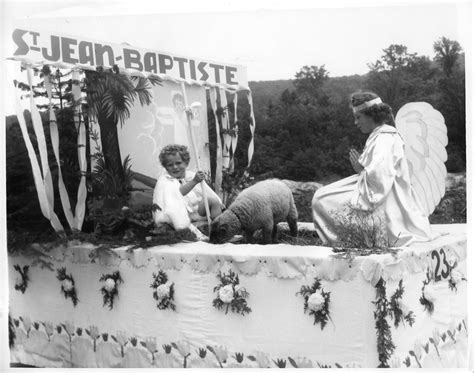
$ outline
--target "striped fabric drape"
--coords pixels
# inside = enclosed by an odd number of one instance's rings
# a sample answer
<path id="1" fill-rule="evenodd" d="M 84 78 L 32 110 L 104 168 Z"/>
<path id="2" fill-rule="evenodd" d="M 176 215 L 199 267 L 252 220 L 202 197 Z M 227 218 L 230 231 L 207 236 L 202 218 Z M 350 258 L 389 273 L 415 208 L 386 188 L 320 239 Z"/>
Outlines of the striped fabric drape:
<path id="1" fill-rule="evenodd" d="M 223 165 L 224 169 L 228 169 L 230 164 L 231 137 L 229 133 L 230 127 L 228 112 L 227 113 L 224 111 L 221 117 L 223 132 L 222 136 L 223 142 L 222 154 L 223 160 Z M 219 92 L 220 104 L 221 108 L 227 108 L 228 105 L 225 88 L 219 88 Z"/>
<path id="2" fill-rule="evenodd" d="M 238 120 L 237 108 L 238 100 L 238 94 L 236 91 L 233 95 L 234 113 L 234 130 L 231 134 L 231 146 L 232 152 L 230 162 L 229 170 L 232 172 L 234 169 L 234 163 L 235 153 L 237 148 L 238 138 L 238 128 L 237 124 Z"/>
<path id="3" fill-rule="evenodd" d="M 253 106 L 252 94 L 250 90 L 248 90 L 247 93 L 247 97 L 250 108 L 250 112 L 251 124 L 250 122 L 251 137 L 248 149 L 248 162 L 247 169 L 250 167 L 254 152 L 254 136 L 256 124 L 255 121 Z"/>
<path id="4" fill-rule="evenodd" d="M 222 188 L 223 167 L 222 148 L 222 144 L 221 140 L 220 127 L 217 114 L 217 88 L 210 88 L 209 90 L 210 102 L 214 116 L 215 120 L 216 134 L 216 164 L 215 181 L 214 185 L 215 187 L 215 191 L 220 198 L 223 199 Z"/>

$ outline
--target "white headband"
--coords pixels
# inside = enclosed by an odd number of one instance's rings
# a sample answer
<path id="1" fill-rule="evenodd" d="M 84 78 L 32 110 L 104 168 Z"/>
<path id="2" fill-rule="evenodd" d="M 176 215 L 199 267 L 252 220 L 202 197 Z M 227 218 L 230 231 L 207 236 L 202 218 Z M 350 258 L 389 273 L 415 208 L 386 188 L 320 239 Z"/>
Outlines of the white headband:
<path id="1" fill-rule="evenodd" d="M 353 107 L 353 112 L 355 113 L 367 108 L 368 108 L 376 104 L 380 104 L 383 103 L 379 96 L 377 97 L 360 105 Z"/>

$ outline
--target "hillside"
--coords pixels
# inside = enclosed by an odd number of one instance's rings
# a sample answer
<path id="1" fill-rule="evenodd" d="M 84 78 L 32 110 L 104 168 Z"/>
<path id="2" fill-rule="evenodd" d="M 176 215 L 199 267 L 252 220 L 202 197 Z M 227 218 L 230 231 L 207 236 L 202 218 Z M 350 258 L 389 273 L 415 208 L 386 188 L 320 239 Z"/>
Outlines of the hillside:
<path id="1" fill-rule="evenodd" d="M 282 94 L 285 90 L 291 91 L 295 89 L 294 80 L 276 80 L 274 81 L 249 81 L 249 87 L 252 92 L 255 116 L 260 117 L 269 106 L 278 104 Z M 330 77 L 325 84 L 325 90 L 329 96 L 330 102 L 337 103 L 343 98 L 349 97 L 350 93 L 358 90 L 365 89 L 366 75 L 353 75 L 352 76 Z"/>

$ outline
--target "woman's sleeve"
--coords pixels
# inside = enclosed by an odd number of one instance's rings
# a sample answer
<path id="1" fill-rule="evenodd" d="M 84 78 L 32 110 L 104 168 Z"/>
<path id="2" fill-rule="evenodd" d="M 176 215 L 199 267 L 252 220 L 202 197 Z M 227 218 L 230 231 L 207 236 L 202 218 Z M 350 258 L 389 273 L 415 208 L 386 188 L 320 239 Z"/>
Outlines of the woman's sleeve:
<path id="1" fill-rule="evenodd" d="M 398 134 L 379 134 L 368 146 L 359 159 L 359 161 L 364 168 L 359 175 L 357 190 L 352 200 L 352 204 L 366 210 L 373 210 L 384 200 L 391 190 L 396 176 L 396 165 L 403 154 L 395 154 L 394 151 L 400 147 L 394 147 Z"/>

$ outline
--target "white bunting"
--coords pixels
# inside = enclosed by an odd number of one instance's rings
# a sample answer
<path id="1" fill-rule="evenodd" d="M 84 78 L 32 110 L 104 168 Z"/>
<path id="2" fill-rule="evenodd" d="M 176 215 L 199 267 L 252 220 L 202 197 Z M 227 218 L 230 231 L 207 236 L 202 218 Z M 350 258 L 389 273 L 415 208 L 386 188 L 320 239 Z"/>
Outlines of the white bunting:
<path id="1" fill-rule="evenodd" d="M 48 96 L 49 102 L 49 110 L 50 124 L 49 122 L 51 142 L 53 150 L 58 167 L 58 188 L 62 205 L 66 219 L 71 229 L 74 228 L 74 219 L 67 190 L 64 183 L 62 174 L 60 158 L 59 151 L 59 136 L 57 123 L 52 102 L 52 88 L 50 79 L 49 75 L 44 74 L 44 81 Z"/>
<path id="2" fill-rule="evenodd" d="M 40 169 L 37 157 L 29 136 L 25 119 L 24 118 L 21 103 L 20 94 L 16 88 L 16 98 L 15 102 L 17 115 L 20 127 L 25 143 L 32 168 L 33 176 L 34 181 L 42 214 L 49 220 L 54 230 L 62 236 L 65 230 L 54 212 L 54 198 L 51 175 L 47 159 L 47 152 L 42 122 L 33 97 L 32 80 L 32 70 L 31 66 L 26 66 L 28 81 L 30 88 L 30 97 L 29 101 L 33 125 L 37 140 L 43 170 Z"/>
<path id="3" fill-rule="evenodd" d="M 79 165 L 81 173 L 81 180 L 78 188 L 77 199 L 75 210 L 75 227 L 77 230 L 81 230 L 85 214 L 85 203 L 87 195 L 86 178 L 85 174 L 87 170 L 86 151 L 86 133 L 85 124 L 81 119 L 81 107 L 80 103 L 81 97 L 81 93 L 79 83 L 80 75 L 78 69 L 73 69 L 72 74 L 73 83 L 72 86 L 72 91 L 74 98 L 75 105 L 74 106 L 74 119 L 77 131 L 78 131 L 78 138 L 77 142 L 78 146 L 78 153 Z"/>

